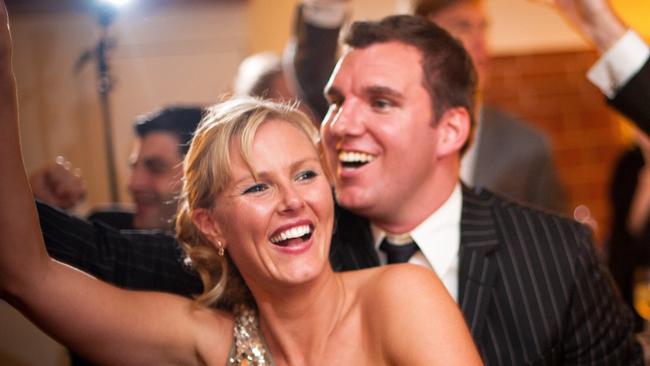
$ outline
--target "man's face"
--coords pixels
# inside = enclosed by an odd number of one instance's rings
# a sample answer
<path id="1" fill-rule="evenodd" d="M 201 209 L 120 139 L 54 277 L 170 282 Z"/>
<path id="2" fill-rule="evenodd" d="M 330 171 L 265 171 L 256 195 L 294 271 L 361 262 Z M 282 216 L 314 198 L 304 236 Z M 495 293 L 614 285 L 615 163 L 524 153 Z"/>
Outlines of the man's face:
<path id="1" fill-rule="evenodd" d="M 483 9 L 480 3 L 469 1 L 462 1 L 445 8 L 429 16 L 429 19 L 446 30 L 452 35 L 461 41 L 463 45 L 470 55 L 479 75 L 479 81 L 483 81 L 487 75 L 490 60 L 486 42 L 487 19 Z"/>
<path id="2" fill-rule="evenodd" d="M 136 208 L 134 223 L 135 229 L 156 229 L 167 230 L 171 229 L 171 221 L 176 211 L 176 198 L 180 190 L 182 173 L 182 156 L 179 151 L 179 140 L 175 135 L 165 132 L 158 131 L 148 133 L 142 138 L 136 141 L 130 160 L 131 174 L 128 185 L 128 189 L 134 201 Z"/>
<path id="3" fill-rule="evenodd" d="M 423 190 L 431 190 L 436 164 L 437 128 L 434 123 L 430 96 L 423 86 L 421 54 L 415 47 L 397 42 L 390 42 L 373 45 L 363 49 L 350 49 L 340 60 L 326 88 L 326 94 L 331 106 L 322 126 L 322 141 L 328 166 L 335 177 L 336 198 L 340 204 L 356 213 L 367 217 L 376 223 L 400 217 L 404 211 L 412 208 L 417 200 L 428 195 Z"/>

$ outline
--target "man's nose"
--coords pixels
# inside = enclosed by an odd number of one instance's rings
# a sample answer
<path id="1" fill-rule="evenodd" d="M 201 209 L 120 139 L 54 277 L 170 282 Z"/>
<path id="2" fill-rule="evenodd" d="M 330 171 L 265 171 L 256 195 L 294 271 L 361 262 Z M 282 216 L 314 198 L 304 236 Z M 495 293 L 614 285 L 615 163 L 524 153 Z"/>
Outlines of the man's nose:
<path id="1" fill-rule="evenodd" d="M 147 174 L 141 169 L 134 167 L 131 172 L 129 179 L 128 185 L 127 186 L 128 190 L 132 192 L 140 190 L 147 186 L 147 180 L 148 182 Z"/>
<path id="2" fill-rule="evenodd" d="M 363 127 L 361 109 L 354 102 L 347 102 L 334 109 L 331 109 L 326 118 L 325 122 L 332 134 L 341 137 L 349 135 L 358 135 L 363 132 Z"/>

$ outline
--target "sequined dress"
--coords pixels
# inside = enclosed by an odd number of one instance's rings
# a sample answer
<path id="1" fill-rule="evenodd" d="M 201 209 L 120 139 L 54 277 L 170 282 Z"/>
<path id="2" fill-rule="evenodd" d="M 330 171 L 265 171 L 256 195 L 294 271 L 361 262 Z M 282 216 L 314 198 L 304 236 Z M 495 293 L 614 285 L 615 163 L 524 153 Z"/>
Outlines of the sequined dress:
<path id="1" fill-rule="evenodd" d="M 235 307 L 235 323 L 233 331 L 233 343 L 228 358 L 226 366 L 274 366 L 272 359 L 259 328 L 258 318 L 256 311 L 243 305 Z"/>

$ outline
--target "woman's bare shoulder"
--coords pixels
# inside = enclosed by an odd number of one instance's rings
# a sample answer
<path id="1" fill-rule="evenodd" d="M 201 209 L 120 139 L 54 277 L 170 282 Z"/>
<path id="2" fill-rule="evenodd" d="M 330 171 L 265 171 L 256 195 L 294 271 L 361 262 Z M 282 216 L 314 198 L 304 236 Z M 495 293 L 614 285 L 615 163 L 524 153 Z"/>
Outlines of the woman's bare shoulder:
<path id="1" fill-rule="evenodd" d="M 224 364 L 233 342 L 233 332 L 235 321 L 234 315 L 232 313 L 196 304 L 192 304 L 187 309 L 190 317 L 196 326 L 197 350 L 206 364 Z"/>
<path id="2" fill-rule="evenodd" d="M 375 341 L 394 364 L 426 365 L 453 364 L 480 365 L 480 358 L 474 346 L 459 309 L 432 269 L 410 264 L 384 266 L 368 272 L 359 292 L 359 301 L 364 310 L 365 326 L 376 337 Z"/>
<path id="3" fill-rule="evenodd" d="M 434 291 L 445 290 L 436 274 L 430 269 L 425 268 L 421 266 L 410 264 L 396 264 L 342 273 L 348 281 L 357 284 L 362 292 L 369 292 L 374 297 L 384 294 L 389 295 L 393 297 L 395 291 L 410 291 L 415 290 L 420 293 L 425 287 Z"/>
<path id="4" fill-rule="evenodd" d="M 448 304 L 442 308 L 455 307 L 453 301 L 435 273 L 430 269 L 411 264 L 397 264 L 343 273 L 347 284 L 355 295 L 357 305 L 363 309 L 369 321 L 378 324 L 388 321 L 393 318 L 392 312 L 403 310 L 402 308 L 418 308 L 433 305 Z"/>

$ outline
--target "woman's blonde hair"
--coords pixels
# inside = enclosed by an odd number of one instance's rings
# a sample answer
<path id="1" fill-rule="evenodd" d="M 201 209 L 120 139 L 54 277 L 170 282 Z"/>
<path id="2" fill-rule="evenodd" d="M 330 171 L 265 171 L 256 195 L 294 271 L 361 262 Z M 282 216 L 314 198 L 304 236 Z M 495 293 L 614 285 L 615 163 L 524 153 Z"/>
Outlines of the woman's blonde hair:
<path id="1" fill-rule="evenodd" d="M 318 141 L 318 131 L 306 115 L 299 111 L 295 105 L 283 104 L 250 97 L 238 97 L 210 107 L 195 133 L 184 161 L 184 171 L 183 184 L 176 221 L 177 238 L 202 280 L 204 289 L 202 294 L 197 297 L 197 301 L 205 305 L 231 309 L 236 304 L 244 302 L 252 304 L 252 297 L 239 272 L 232 262 L 227 252 L 223 256 L 219 256 L 214 244 L 209 241 L 192 221 L 192 214 L 195 209 L 212 209 L 218 205 L 217 196 L 228 184 L 230 178 L 230 146 L 237 138 L 240 144 L 242 158 L 251 170 L 253 140 L 258 129 L 262 124 L 271 119 L 278 119 L 287 122 L 301 130 L 316 145 Z"/>

